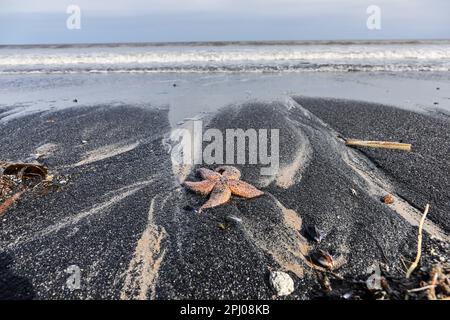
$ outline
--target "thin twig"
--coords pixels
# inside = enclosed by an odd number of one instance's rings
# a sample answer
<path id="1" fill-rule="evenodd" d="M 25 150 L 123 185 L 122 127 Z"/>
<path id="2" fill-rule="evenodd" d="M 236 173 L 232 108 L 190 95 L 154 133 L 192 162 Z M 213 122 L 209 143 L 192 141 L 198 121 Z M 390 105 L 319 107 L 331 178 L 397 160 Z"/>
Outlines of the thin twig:
<path id="1" fill-rule="evenodd" d="M 408 279 L 417 266 L 420 260 L 422 248 L 422 234 L 424 222 L 429 210 L 429 204 L 427 204 L 424 211 L 423 215 L 420 221 L 419 227 L 418 240 L 418 245 L 416 258 L 409 268 L 406 274 L 406 278 Z"/>
<path id="2" fill-rule="evenodd" d="M 435 285 L 430 285 L 426 286 L 418 288 L 407 290 L 408 292 L 409 293 L 422 291 L 434 288 L 437 286 Z"/>
<path id="3" fill-rule="evenodd" d="M 404 268 L 404 270 L 401 270 L 406 273 L 406 272 L 408 268 L 406 265 L 406 263 L 405 263 L 403 258 L 401 257 L 400 256 L 400 260 Z"/>

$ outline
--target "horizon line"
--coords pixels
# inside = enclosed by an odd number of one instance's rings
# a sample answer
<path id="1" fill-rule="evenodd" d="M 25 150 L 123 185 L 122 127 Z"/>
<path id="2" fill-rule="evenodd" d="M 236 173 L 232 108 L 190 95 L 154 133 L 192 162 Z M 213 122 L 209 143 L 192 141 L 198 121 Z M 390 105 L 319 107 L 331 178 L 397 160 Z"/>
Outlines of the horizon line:
<path id="1" fill-rule="evenodd" d="M 65 43 L 61 42 L 51 43 L 53 42 L 35 43 L 22 43 L 0 44 L 0 47 L 23 47 L 46 46 L 106 46 L 113 45 L 136 46 L 159 46 L 182 45 L 189 45 L 193 46 L 198 45 L 211 44 L 219 46 L 246 44 L 277 45 L 285 45 L 300 44 L 304 45 L 309 44 L 369 44 L 379 42 L 388 42 L 392 44 L 397 44 L 437 42 L 441 42 L 450 41 L 450 38 L 428 38 L 424 39 L 410 38 L 395 38 L 391 39 L 386 38 L 382 39 L 336 39 L 298 40 L 300 39 L 292 40 L 223 40 L 201 41 L 145 41 L 129 42 L 125 41 L 111 42 L 69 42 Z"/>

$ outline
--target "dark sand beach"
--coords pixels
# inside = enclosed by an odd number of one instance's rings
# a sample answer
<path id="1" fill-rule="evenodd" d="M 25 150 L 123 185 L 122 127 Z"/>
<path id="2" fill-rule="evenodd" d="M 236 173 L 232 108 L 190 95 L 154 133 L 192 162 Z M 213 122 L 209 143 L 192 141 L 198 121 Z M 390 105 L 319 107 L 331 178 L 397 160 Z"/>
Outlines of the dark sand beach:
<path id="1" fill-rule="evenodd" d="M 0 125 L 0 147 L 4 161 L 34 161 L 33 154 L 41 152 L 38 162 L 48 167 L 53 177 L 52 185 L 43 192 L 29 191 L 1 217 L 0 262 L 0 298 L 39 299 L 266 299 L 277 298 L 268 281 L 270 270 L 284 270 L 294 279 L 295 291 L 285 299 L 338 298 L 353 290 L 349 282 L 333 279 L 333 295 L 325 293 L 311 264 L 310 255 L 320 248 L 334 255 L 336 266 L 333 272 L 345 279 L 368 279 L 367 269 L 376 262 L 391 275 L 405 276 L 401 259 L 412 261 L 416 253 L 417 227 L 424 205 L 429 202 L 432 208 L 425 225 L 423 264 L 448 261 L 450 220 L 447 214 L 450 202 L 449 153 L 450 119 L 440 116 L 420 114 L 382 105 L 346 100 L 295 97 L 295 104 L 251 102 L 225 108 L 214 114 L 207 126 L 213 128 L 280 128 L 280 171 L 274 177 L 261 177 L 259 165 L 236 166 L 242 171 L 242 178 L 265 192 L 261 198 L 245 200 L 234 197 L 228 204 L 199 213 L 191 209 L 201 207 L 206 198 L 186 191 L 173 171 L 170 156 L 164 142 L 170 130 L 167 109 L 126 106 L 94 106 L 42 112 L 10 120 Z M 402 141 L 413 144 L 413 151 L 353 149 L 345 146 L 342 137 Z M 72 291 L 67 288 L 67 267 L 77 265 L 81 271 L 81 289 Z M 304 231 L 314 225 L 326 234 L 321 243 L 312 242 Z M 393 205 L 383 204 L 380 198 L 389 192 L 396 199 Z M 197 180 L 194 167 L 188 171 L 187 180 Z"/>
<path id="2" fill-rule="evenodd" d="M 392 107 L 362 102 L 356 103 L 343 100 L 330 100 L 305 98 L 297 97 L 296 101 L 327 123 L 344 137 L 356 137 L 360 139 L 373 140 L 404 141 L 413 144 L 413 151 L 408 153 L 385 150 L 363 149 L 359 151 L 384 172 L 385 172 L 395 186 L 395 193 L 413 206 L 419 209 L 423 208 L 426 203 L 430 203 L 435 210 L 428 217 L 448 232 L 450 228 L 450 218 L 448 214 L 450 206 L 450 198 L 444 190 L 450 189 L 450 142 L 449 117 L 439 113 L 423 114 L 403 111 Z"/>

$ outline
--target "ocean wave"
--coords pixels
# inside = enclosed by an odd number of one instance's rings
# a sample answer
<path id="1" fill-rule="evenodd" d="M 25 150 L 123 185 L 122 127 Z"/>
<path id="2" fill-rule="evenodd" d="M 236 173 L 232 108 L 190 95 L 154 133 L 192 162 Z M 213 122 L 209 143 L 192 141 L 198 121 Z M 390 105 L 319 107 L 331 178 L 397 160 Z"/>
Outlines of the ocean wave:
<path id="1" fill-rule="evenodd" d="M 168 67 L 146 68 L 112 68 L 98 69 L 100 68 L 72 69 L 68 68 L 64 69 L 40 69 L 18 70 L 0 70 L 0 75 L 27 74 L 101 74 L 114 73 L 118 74 L 123 73 L 139 74 L 152 73 L 236 73 L 240 72 L 257 73 L 295 72 L 413 72 L 417 71 L 436 72 L 450 72 L 450 67 L 446 66 L 426 65 L 347 65 L 338 65 L 324 64 L 326 65 L 274 66 L 234 66 L 212 67 L 200 67 L 196 66 L 188 67 Z"/>
<path id="2" fill-rule="evenodd" d="M 237 45 L 215 46 L 208 45 L 174 46 L 120 46 L 108 47 L 102 46 L 82 47 L 43 47 L 24 49 L 5 47 L 0 49 L 0 74 L 21 73 L 121 73 L 125 72 L 136 73 L 167 72 L 277 72 L 326 71 L 450 71 L 450 43 L 413 43 L 391 44 L 356 44 L 346 45 L 342 44 L 286 45 Z"/>

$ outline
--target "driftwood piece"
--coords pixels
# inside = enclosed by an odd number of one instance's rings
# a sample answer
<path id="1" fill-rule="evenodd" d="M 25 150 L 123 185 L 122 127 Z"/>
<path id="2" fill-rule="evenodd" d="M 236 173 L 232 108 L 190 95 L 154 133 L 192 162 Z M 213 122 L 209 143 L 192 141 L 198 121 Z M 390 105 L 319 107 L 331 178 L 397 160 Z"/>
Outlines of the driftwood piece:
<path id="1" fill-rule="evenodd" d="M 371 141 L 352 139 L 346 139 L 346 142 L 345 142 L 347 146 L 358 147 L 378 148 L 387 149 L 393 149 L 407 151 L 411 151 L 412 144 L 411 146 L 411 144 L 395 142 L 385 141 Z"/>

